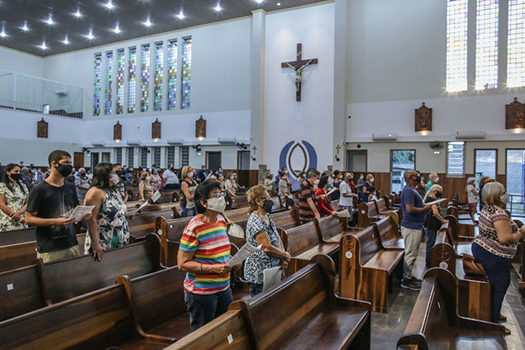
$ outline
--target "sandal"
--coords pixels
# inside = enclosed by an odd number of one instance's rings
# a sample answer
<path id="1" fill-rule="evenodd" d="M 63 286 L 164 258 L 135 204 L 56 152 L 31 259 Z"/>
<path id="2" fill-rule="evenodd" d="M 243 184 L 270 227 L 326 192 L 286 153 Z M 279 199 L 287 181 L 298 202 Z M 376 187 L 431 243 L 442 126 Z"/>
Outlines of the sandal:
<path id="1" fill-rule="evenodd" d="M 504 336 L 512 335 L 511 334 L 511 330 L 506 327 L 504 327 Z"/>
<path id="2" fill-rule="evenodd" d="M 498 321 L 502 323 L 503 323 L 507 321 L 507 317 L 502 315 L 500 315 Z"/>

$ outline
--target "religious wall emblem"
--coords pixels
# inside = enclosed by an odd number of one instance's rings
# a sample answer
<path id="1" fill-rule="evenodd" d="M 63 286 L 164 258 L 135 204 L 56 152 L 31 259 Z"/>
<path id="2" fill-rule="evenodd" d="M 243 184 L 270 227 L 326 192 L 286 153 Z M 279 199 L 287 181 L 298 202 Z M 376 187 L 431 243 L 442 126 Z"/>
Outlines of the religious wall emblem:
<path id="1" fill-rule="evenodd" d="M 315 149 L 309 142 L 302 140 L 301 142 L 293 141 L 289 142 L 282 148 L 279 159 L 279 169 L 287 167 L 290 180 L 292 183 L 292 189 L 298 189 L 298 178 L 301 174 L 311 168 L 317 169 L 317 155 Z"/>
<path id="2" fill-rule="evenodd" d="M 301 101 L 301 92 L 303 79 L 304 69 L 309 66 L 313 64 L 317 64 L 319 59 L 315 58 L 307 59 L 302 60 L 302 44 L 297 42 L 297 47 L 296 60 L 294 61 L 280 63 L 282 68 L 290 68 L 295 70 L 295 74 L 296 76 L 295 80 L 296 94 L 296 101 Z"/>
<path id="3" fill-rule="evenodd" d="M 423 102 L 421 107 L 415 110 L 415 131 L 418 132 L 428 132 L 432 131 L 432 109 L 427 107 L 424 102 Z"/>
<path id="4" fill-rule="evenodd" d="M 41 120 L 37 122 L 37 138 L 48 138 L 48 122 L 45 121 L 43 117 Z"/>
<path id="5" fill-rule="evenodd" d="M 525 129 L 525 104 L 519 102 L 516 96 L 512 103 L 506 105 L 505 128 L 508 129 Z"/>

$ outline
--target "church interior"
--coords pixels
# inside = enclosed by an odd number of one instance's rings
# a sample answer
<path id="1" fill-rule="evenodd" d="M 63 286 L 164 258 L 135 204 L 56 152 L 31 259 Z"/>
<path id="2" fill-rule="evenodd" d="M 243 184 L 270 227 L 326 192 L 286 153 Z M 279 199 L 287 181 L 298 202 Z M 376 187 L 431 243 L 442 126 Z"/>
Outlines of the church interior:
<path id="1" fill-rule="evenodd" d="M 0 349 L 524 349 L 525 338 L 525 0 L 0 0 Z"/>

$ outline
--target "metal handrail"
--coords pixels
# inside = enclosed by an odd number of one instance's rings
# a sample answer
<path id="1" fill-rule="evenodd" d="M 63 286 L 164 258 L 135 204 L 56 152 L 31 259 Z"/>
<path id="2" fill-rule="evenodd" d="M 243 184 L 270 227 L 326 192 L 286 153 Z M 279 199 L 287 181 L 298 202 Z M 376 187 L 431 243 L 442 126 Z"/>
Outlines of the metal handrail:
<path id="1" fill-rule="evenodd" d="M 512 216 L 525 217 L 525 196 L 521 194 L 509 193 L 509 197 L 508 209 L 510 212 Z"/>

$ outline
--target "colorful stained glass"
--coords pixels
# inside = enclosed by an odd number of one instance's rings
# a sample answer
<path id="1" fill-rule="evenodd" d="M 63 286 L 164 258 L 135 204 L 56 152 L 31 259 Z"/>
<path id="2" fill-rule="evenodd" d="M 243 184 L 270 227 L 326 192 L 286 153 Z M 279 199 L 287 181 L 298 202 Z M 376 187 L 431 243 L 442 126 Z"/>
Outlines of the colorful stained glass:
<path id="1" fill-rule="evenodd" d="M 137 58 L 136 47 L 130 47 L 128 50 L 128 113 L 134 113 L 136 109 L 136 70 Z"/>
<path id="2" fill-rule="evenodd" d="M 168 56 L 167 60 L 168 68 L 168 110 L 172 110 L 176 109 L 177 89 L 177 59 L 178 55 L 177 48 L 178 50 L 177 40 L 176 39 L 168 41 Z"/>
<path id="3" fill-rule="evenodd" d="M 164 58 L 164 47 L 163 42 L 156 42 L 155 45 L 154 71 L 154 111 L 162 111 L 163 95 L 163 80 Z"/>
<path id="4" fill-rule="evenodd" d="M 94 62 L 94 72 L 95 70 L 94 79 L 94 93 L 93 116 L 99 116 L 101 111 L 101 97 L 102 87 L 101 83 L 102 77 L 102 54 L 96 52 Z"/>
<path id="5" fill-rule="evenodd" d="M 521 87 L 525 86 L 525 27 L 524 23 L 525 15 L 525 0 L 509 0 L 508 19 L 508 47 L 507 70 L 507 87 Z"/>
<path id="6" fill-rule="evenodd" d="M 498 88 L 498 22 L 499 0 L 477 0 L 477 13 L 476 36 L 476 71 L 475 90 Z"/>
<path id="7" fill-rule="evenodd" d="M 149 94 L 150 72 L 150 44 L 145 44 L 141 46 L 141 112 L 147 112 L 149 108 Z"/>
<path id="8" fill-rule="evenodd" d="M 112 115 L 112 95 L 113 73 L 113 52 L 111 51 L 106 52 L 105 73 L 105 115 Z"/>
<path id="9" fill-rule="evenodd" d="M 182 88 L 181 109 L 187 109 L 190 107 L 191 93 L 191 75 L 192 53 L 192 41 L 191 37 L 183 38 L 182 47 Z"/>
<path id="10" fill-rule="evenodd" d="M 447 4 L 447 45 L 446 68 L 446 90 L 449 92 L 454 92 L 467 90 L 467 47 L 468 15 L 468 0 L 449 0 Z"/>
<path id="11" fill-rule="evenodd" d="M 119 49 L 117 52 L 117 95 L 116 110 L 116 114 L 124 114 L 124 85 L 125 63 L 125 53 L 124 49 Z"/>

